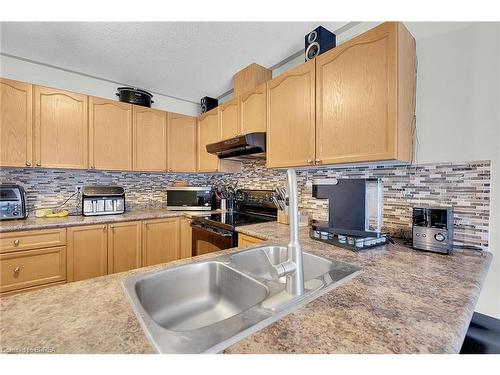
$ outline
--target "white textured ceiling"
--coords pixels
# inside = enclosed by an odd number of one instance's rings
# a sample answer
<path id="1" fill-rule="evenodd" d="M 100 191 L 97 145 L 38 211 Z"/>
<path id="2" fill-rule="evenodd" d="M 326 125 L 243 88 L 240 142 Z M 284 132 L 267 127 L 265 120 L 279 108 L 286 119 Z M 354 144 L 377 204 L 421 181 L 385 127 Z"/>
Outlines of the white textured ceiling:
<path id="1" fill-rule="evenodd" d="M 272 66 L 304 47 L 304 34 L 321 24 L 334 32 L 347 22 L 268 22 L 233 22 L 229 23 L 219 22 L 100 22 L 3 22 L 1 26 L 1 52 L 10 55 L 130 85 L 196 102 L 205 95 L 216 97 L 232 88 L 232 75 L 252 62 L 268 67 Z"/>

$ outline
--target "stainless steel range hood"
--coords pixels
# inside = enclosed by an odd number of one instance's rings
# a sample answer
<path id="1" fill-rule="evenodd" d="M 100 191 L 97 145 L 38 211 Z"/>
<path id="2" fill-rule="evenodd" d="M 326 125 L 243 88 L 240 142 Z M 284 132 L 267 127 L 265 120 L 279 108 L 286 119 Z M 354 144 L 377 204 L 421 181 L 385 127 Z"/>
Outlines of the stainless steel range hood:
<path id="1" fill-rule="evenodd" d="M 266 132 L 256 132 L 239 136 L 211 144 L 206 145 L 207 152 L 216 155 L 221 159 L 240 160 L 266 159 Z"/>

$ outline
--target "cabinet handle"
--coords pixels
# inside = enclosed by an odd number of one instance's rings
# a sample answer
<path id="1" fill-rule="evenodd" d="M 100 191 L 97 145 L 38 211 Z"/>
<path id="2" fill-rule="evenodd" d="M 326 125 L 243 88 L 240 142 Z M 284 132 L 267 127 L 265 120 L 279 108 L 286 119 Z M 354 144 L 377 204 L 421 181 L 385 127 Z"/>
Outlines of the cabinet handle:
<path id="1" fill-rule="evenodd" d="M 27 167 L 31 166 L 31 163 L 30 162 L 26 162 L 25 164 Z"/>
<path id="2" fill-rule="evenodd" d="M 21 240 L 17 239 L 13 241 L 14 246 L 18 246 L 20 242 L 20 241 Z"/>
<path id="3" fill-rule="evenodd" d="M 21 270 L 19 266 L 17 266 L 17 267 L 13 269 L 13 273 L 15 274 L 16 277 L 19 273 L 20 271 Z"/>
<path id="4" fill-rule="evenodd" d="M 41 166 L 41 163 L 36 163 L 36 166 L 39 167 Z"/>

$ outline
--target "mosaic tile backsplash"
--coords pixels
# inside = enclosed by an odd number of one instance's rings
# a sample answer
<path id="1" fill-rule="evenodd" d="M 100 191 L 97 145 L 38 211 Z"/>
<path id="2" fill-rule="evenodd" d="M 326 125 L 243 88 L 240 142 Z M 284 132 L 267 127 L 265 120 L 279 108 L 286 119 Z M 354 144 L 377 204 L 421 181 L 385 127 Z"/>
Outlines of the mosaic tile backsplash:
<path id="1" fill-rule="evenodd" d="M 339 168 L 317 168 L 299 169 L 297 173 L 300 196 L 300 208 L 309 211 L 313 219 L 326 220 L 328 216 L 328 201 L 311 198 L 311 182 L 313 178 L 381 178 L 384 186 L 384 205 L 383 220 L 384 230 L 398 237 L 410 235 L 412 206 L 454 206 L 455 244 L 478 246 L 488 250 L 490 202 L 490 161 L 482 161 L 456 164 L 451 163 L 418 165 L 362 166 Z M 269 189 L 285 185 L 286 170 L 268 170 L 263 161 L 244 162 L 241 173 L 234 174 L 181 174 L 51 170 L 47 169 L 1 169 L 0 174 L 0 181 L 18 183 L 24 186 L 28 194 L 28 207 L 50 206 L 60 204 L 74 193 L 76 186 L 99 184 L 112 184 L 124 186 L 126 193 L 126 210 L 132 210 L 158 208 L 166 208 L 166 193 L 164 187 L 169 186 L 176 180 L 187 180 L 191 186 L 210 186 L 214 181 L 220 179 L 232 181 L 238 180 L 238 188 Z M 76 196 L 69 200 L 66 206 L 72 213 L 81 213 L 80 203 Z"/>

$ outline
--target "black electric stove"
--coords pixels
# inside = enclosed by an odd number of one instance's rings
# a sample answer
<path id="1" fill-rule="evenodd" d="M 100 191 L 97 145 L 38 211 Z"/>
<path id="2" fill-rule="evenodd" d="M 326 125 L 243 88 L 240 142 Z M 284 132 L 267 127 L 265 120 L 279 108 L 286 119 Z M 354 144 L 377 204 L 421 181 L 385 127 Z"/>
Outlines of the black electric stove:
<path id="1" fill-rule="evenodd" d="M 255 190 L 241 189 L 236 192 L 235 201 L 235 210 L 231 212 L 224 212 L 194 217 L 191 224 L 193 231 L 192 237 L 193 255 L 199 255 L 208 252 L 220 250 L 237 246 L 238 242 L 238 233 L 235 227 L 240 226 L 272 221 L 276 221 L 277 217 L 277 209 L 272 201 L 273 190 Z"/>

